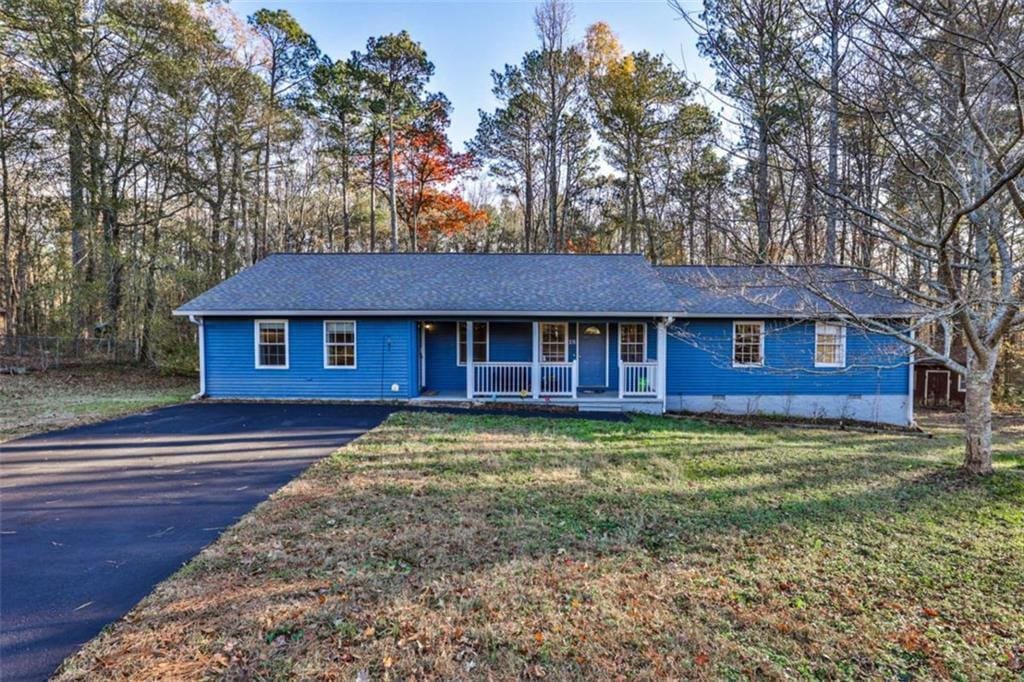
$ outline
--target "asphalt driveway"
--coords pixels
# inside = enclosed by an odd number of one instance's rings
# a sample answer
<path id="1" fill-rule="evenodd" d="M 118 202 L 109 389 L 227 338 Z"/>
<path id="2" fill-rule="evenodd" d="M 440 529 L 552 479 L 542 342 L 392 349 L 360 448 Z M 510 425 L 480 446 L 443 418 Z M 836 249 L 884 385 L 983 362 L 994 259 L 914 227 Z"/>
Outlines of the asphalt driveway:
<path id="1" fill-rule="evenodd" d="M 66 656 L 122 615 L 223 530 L 314 461 L 380 423 L 395 408 L 378 405 L 206 403 L 174 406 L 94 425 L 26 438 L 0 445 L 0 680 L 44 680 Z"/>

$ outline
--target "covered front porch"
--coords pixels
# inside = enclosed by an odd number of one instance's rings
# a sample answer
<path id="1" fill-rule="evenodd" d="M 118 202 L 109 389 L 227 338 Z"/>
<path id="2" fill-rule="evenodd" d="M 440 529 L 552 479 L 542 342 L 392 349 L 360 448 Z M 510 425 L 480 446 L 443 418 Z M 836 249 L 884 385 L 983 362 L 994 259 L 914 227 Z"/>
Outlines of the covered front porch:
<path id="1" fill-rule="evenodd" d="M 419 342 L 418 362 L 419 382 L 418 401 L 490 401 L 577 405 L 582 409 L 619 408 L 632 403 L 644 411 L 663 411 L 665 388 L 666 320 L 646 319 L 607 319 L 525 320 L 521 319 L 425 320 L 418 322 Z"/>

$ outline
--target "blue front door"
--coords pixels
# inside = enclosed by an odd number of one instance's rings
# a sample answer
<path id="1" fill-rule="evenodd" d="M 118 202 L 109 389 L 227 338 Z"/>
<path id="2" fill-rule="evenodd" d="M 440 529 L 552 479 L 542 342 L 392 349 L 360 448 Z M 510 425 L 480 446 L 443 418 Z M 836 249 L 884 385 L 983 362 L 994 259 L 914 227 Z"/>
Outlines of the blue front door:
<path id="1" fill-rule="evenodd" d="M 579 327 L 578 362 L 578 382 L 581 387 L 603 387 L 607 386 L 606 375 L 607 324 L 589 323 L 580 323 Z"/>

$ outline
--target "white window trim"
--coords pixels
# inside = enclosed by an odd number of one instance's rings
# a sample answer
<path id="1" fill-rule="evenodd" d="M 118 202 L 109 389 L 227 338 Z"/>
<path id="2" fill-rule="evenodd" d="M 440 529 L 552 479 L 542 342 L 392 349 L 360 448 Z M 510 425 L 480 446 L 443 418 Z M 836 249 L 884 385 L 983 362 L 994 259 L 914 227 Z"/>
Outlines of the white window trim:
<path id="1" fill-rule="evenodd" d="M 457 366 L 461 367 L 465 367 L 467 363 L 459 360 L 458 352 L 463 342 L 463 330 L 465 322 L 456 322 L 456 354 Z M 485 353 L 485 360 L 482 362 L 489 362 L 490 328 L 490 321 L 481 322 L 486 326 Z M 467 348 L 467 360 L 469 356 L 470 349 Z M 477 340 L 474 334 L 474 344 L 476 344 Z M 478 320 L 472 324 L 480 323 Z"/>
<path id="2" fill-rule="evenodd" d="M 957 385 L 957 393 L 965 393 L 966 389 L 964 383 L 964 375 L 960 373 L 957 373 L 958 380 Z"/>
<path id="3" fill-rule="evenodd" d="M 623 341 L 622 326 L 641 326 L 643 334 L 642 340 L 643 358 L 642 362 L 648 362 L 648 324 L 637 322 L 621 323 L 618 324 L 618 359 L 620 364 L 626 362 L 623 358 L 622 349 L 623 351 Z"/>
<path id="4" fill-rule="evenodd" d="M 764 322 L 760 320 L 734 320 L 732 326 L 732 344 L 731 353 L 732 367 L 737 368 L 744 368 L 763 367 L 765 359 L 765 337 Z M 760 354 L 760 362 L 756 363 L 739 363 L 735 361 L 736 353 L 736 331 L 737 325 L 757 325 L 760 330 L 759 336 L 760 344 L 759 352 Z"/>
<path id="5" fill-rule="evenodd" d="M 290 364 L 289 323 L 287 319 L 255 319 L 253 328 L 254 334 L 254 361 L 256 369 L 285 370 L 289 369 Z M 263 365 L 260 361 L 260 324 L 283 323 L 284 329 L 285 363 L 282 365 Z"/>
<path id="6" fill-rule="evenodd" d="M 846 325 L 835 322 L 827 322 L 819 321 L 815 323 L 814 364 L 815 368 L 842 368 L 846 367 L 847 352 L 847 342 Z M 820 362 L 817 360 L 818 356 L 818 343 L 819 329 L 826 326 L 839 328 L 839 334 L 840 338 L 839 347 L 839 361 L 832 363 Z"/>
<path id="7" fill-rule="evenodd" d="M 328 320 L 324 319 L 322 326 L 323 368 L 333 370 L 355 370 L 358 366 L 358 326 L 356 320 L 332 319 Z M 328 361 L 329 359 L 329 347 L 327 339 L 327 325 L 330 323 L 351 323 L 353 330 L 353 365 L 330 365 Z M 348 345 L 346 344 L 333 344 L 336 345 Z"/>
<path id="8" fill-rule="evenodd" d="M 544 363 L 543 353 L 544 343 L 544 326 L 551 326 L 562 327 L 564 331 L 563 338 L 563 352 L 564 360 L 560 361 L 546 361 L 555 363 L 564 362 L 570 362 L 569 357 L 569 343 L 568 322 L 541 322 L 538 331 L 538 342 L 539 346 L 537 350 L 541 362 Z"/>

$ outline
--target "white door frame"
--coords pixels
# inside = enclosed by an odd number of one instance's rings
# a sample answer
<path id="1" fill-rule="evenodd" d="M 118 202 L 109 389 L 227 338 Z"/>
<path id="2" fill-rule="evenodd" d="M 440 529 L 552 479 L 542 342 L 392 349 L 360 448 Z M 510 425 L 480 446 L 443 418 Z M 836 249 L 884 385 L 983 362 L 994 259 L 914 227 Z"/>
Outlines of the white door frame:
<path id="1" fill-rule="evenodd" d="M 419 351 L 420 373 L 420 384 L 418 392 L 426 387 L 426 322 L 420 321 L 420 347 Z"/>

